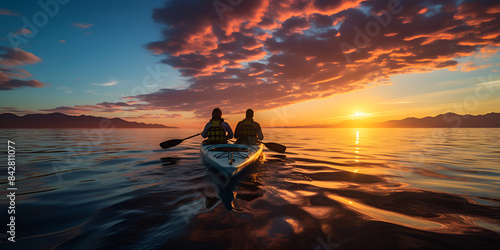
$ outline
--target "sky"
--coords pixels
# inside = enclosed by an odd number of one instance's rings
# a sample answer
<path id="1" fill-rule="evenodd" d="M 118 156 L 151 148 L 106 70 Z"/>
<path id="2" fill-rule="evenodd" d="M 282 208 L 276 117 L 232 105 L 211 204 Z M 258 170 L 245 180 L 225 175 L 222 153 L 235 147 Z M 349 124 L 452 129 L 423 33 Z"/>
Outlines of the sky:
<path id="1" fill-rule="evenodd" d="M 0 5 L 0 113 L 26 114 L 59 112 L 71 115 L 89 115 L 122 118 L 126 120 L 200 129 L 210 118 L 213 107 L 221 108 L 225 119 L 233 126 L 244 117 L 245 109 L 255 109 L 255 118 L 263 127 L 312 125 L 337 123 L 349 119 L 364 119 L 369 123 L 409 117 L 426 117 L 448 112 L 474 115 L 500 111 L 500 1 L 432 0 L 389 0 L 385 1 L 335 0 L 296 1 L 198 0 L 92 1 L 58 0 L 24 1 L 5 0 Z"/>

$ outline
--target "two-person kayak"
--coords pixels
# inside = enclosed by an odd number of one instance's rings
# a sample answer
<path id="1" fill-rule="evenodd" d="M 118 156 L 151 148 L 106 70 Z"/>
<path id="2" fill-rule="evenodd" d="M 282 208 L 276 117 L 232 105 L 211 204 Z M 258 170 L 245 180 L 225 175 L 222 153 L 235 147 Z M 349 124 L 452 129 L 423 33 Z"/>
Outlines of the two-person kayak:
<path id="1" fill-rule="evenodd" d="M 257 160 L 262 155 L 263 147 L 266 146 L 269 150 L 280 153 L 285 153 L 286 149 L 286 146 L 277 143 L 269 142 L 264 142 L 258 141 L 257 144 L 229 144 L 225 143 L 219 144 L 209 144 L 201 143 L 200 150 L 203 160 L 209 165 L 218 170 L 228 174 L 230 177 L 236 175 L 244 168 Z M 181 139 L 172 139 L 160 143 L 160 147 L 164 149 L 174 147 L 186 140 L 200 135 L 200 133 Z"/>
<path id="2" fill-rule="evenodd" d="M 207 164 L 221 172 L 226 173 L 231 177 L 239 173 L 244 168 L 257 160 L 261 156 L 264 145 L 261 143 L 253 145 L 239 144 L 206 144 L 201 143 L 200 148 L 201 154 L 203 159 Z"/>

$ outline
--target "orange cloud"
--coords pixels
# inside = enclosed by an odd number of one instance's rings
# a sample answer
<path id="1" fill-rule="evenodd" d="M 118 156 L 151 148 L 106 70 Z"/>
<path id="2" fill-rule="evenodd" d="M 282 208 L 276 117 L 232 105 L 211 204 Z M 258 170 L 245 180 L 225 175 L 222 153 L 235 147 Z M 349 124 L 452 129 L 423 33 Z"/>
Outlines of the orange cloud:
<path id="1" fill-rule="evenodd" d="M 476 66 L 473 62 L 469 62 L 462 65 L 461 64 L 460 71 L 464 72 L 468 72 L 481 69 L 487 68 L 493 66 L 493 64 L 488 64 Z"/>
<path id="2" fill-rule="evenodd" d="M 183 117 L 182 114 L 175 113 L 173 114 L 145 114 L 137 116 L 124 117 L 124 118 L 133 119 L 166 119 L 164 118 L 170 119 L 181 118 Z"/>

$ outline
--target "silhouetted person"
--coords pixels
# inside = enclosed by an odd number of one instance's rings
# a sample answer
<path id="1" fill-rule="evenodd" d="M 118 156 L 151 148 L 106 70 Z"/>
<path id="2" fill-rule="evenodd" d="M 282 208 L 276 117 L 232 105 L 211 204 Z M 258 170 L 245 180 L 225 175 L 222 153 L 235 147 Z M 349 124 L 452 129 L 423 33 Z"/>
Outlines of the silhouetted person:
<path id="1" fill-rule="evenodd" d="M 206 125 L 201 135 L 204 138 L 208 138 L 203 142 L 206 144 L 223 144 L 227 143 L 227 140 L 233 138 L 233 132 L 229 124 L 225 122 L 222 116 L 222 112 L 219 108 L 215 108 L 212 113 L 212 118 Z"/>
<path id="2" fill-rule="evenodd" d="M 254 144 L 259 140 L 263 140 L 264 138 L 261 127 L 260 127 L 259 123 L 255 122 L 253 118 L 254 113 L 252 109 L 248 109 L 246 112 L 246 118 L 238 123 L 235 132 L 235 138 L 237 138 L 237 143 L 242 144 Z"/>

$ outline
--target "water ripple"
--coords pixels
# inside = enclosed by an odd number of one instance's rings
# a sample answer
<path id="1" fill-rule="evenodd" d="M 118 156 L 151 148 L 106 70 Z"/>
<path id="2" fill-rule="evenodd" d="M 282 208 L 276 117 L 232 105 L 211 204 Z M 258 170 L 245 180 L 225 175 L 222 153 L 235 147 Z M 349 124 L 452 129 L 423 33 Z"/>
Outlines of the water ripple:
<path id="1" fill-rule="evenodd" d="M 278 154 L 265 149 L 265 157 L 231 180 L 205 165 L 199 157 L 199 139 L 194 138 L 168 150 L 158 149 L 159 140 L 182 138 L 199 132 L 195 130 L 157 130 L 127 129 L 104 131 L 102 138 L 85 136 L 80 130 L 0 130 L 2 136 L 16 139 L 19 166 L 15 175 L 19 184 L 16 225 L 19 229 L 15 248 L 68 249 L 136 249 L 166 248 L 179 249 L 322 249 L 326 247 L 344 249 L 492 249 L 500 245 L 500 173 L 498 169 L 500 129 L 409 129 L 266 129 L 266 139 L 287 145 L 287 154 Z M 7 200 L 2 197 L 1 204 L 6 206 Z M 6 178 L 2 177 L 0 184 L 6 184 Z"/>

